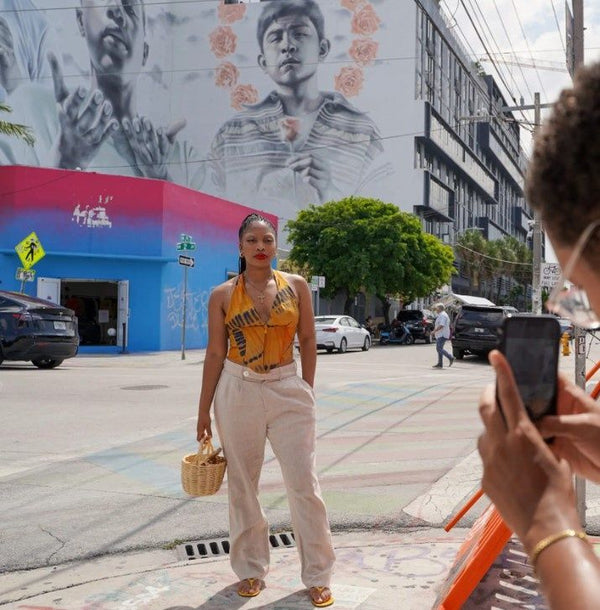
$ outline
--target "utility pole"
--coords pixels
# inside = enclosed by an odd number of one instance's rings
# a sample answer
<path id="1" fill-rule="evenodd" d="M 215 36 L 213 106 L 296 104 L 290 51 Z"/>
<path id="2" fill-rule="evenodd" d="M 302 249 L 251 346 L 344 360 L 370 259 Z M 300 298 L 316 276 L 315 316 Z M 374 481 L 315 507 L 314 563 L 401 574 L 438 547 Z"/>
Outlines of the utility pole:
<path id="1" fill-rule="evenodd" d="M 583 0 L 573 0 L 573 72 L 584 63 L 584 15 Z M 574 330 L 575 372 L 575 383 L 585 390 L 586 382 L 586 331 L 575 325 Z M 575 478 L 575 485 L 577 509 L 582 526 L 585 528 L 586 524 L 586 483 L 584 478 L 577 476 Z"/>
<path id="2" fill-rule="evenodd" d="M 584 11 L 583 0 L 573 0 L 573 41 L 574 63 L 574 68 L 576 69 L 584 63 Z"/>
<path id="3" fill-rule="evenodd" d="M 537 315 L 541 314 L 542 307 L 541 298 L 541 280 L 542 246 L 542 233 L 540 213 L 534 209 L 533 230 L 532 238 L 533 246 L 532 302 L 532 312 Z M 541 124 L 541 111 L 540 96 L 539 92 L 534 92 L 534 136 Z"/>

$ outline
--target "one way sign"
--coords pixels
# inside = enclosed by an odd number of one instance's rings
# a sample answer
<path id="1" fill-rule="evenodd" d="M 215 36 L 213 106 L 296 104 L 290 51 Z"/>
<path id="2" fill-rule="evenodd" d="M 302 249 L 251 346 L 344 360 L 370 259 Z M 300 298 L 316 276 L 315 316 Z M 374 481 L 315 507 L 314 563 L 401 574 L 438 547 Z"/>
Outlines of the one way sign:
<path id="1" fill-rule="evenodd" d="M 194 267 L 195 263 L 195 261 L 194 257 L 187 256 L 183 255 L 179 255 L 178 260 L 179 264 L 188 267 Z"/>

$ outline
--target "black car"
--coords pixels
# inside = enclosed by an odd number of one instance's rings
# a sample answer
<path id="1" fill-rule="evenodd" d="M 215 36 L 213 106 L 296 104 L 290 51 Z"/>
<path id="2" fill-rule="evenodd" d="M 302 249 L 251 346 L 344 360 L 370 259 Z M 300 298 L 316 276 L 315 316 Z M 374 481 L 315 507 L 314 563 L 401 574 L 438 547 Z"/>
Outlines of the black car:
<path id="1" fill-rule="evenodd" d="M 432 319 L 431 315 L 421 310 L 415 310 L 403 309 L 405 310 L 400 310 L 395 318 L 404 324 L 415 340 L 423 341 L 426 343 L 431 343 L 431 335 L 434 328 L 434 319 Z"/>
<path id="2" fill-rule="evenodd" d="M 487 306 L 463 305 L 458 311 L 453 323 L 452 344 L 454 358 L 462 359 L 466 353 L 484 356 L 498 345 L 499 337 L 499 332 L 505 318 L 513 313 L 510 309 L 499 306 Z"/>
<path id="3" fill-rule="evenodd" d="M 79 339 L 77 318 L 72 310 L 45 300 L 10 291 L 0 291 L 0 361 L 30 361 L 39 368 L 48 369 L 58 366 L 67 358 L 73 357 L 78 353 Z"/>

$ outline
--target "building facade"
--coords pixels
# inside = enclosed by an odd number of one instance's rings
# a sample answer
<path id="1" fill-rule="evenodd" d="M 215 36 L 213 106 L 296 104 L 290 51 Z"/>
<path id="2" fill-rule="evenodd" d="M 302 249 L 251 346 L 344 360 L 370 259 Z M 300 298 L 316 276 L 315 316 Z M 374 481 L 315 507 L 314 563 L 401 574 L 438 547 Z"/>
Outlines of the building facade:
<path id="1" fill-rule="evenodd" d="M 19 290 L 73 308 L 78 316 L 82 350 L 114 352 L 168 350 L 205 347 L 207 340 L 207 306 L 211 289 L 238 271 L 238 229 L 244 217 L 254 210 L 162 181 L 74 171 L 12 166 L 0 168 L 0 289 Z M 23 283 L 17 278 L 19 268 L 24 268 L 14 248 L 34 232 L 45 254 L 33 267 L 33 281 Z M 180 254 L 189 266 L 180 264 Z"/>
<path id="2" fill-rule="evenodd" d="M 425 229 L 449 244 L 465 229 L 478 226 L 489 240 L 509 234 L 524 242 L 531 215 L 523 198 L 524 156 L 519 143 L 519 124 L 501 120 L 498 109 L 506 105 L 493 78 L 480 74 L 450 30 L 436 0 L 307 0 L 301 15 L 286 1 L 229 4 L 223 1 L 135 3 L 115 12 L 109 3 L 75 3 L 53 0 L 36 10 L 28 0 L 15 0 L 4 9 L 21 75 L 19 79 L 1 78 L 0 97 L 14 109 L 9 120 L 31 126 L 36 139 L 33 148 L 13 138 L 0 137 L 0 165 L 80 171 L 89 174 L 151 179 L 206 194 L 213 203 L 227 201 L 263 211 L 277 218 L 284 256 L 286 244 L 285 223 L 306 206 L 353 195 L 378 198 L 421 217 Z M 7 245 L 22 236 L 10 234 Z"/>

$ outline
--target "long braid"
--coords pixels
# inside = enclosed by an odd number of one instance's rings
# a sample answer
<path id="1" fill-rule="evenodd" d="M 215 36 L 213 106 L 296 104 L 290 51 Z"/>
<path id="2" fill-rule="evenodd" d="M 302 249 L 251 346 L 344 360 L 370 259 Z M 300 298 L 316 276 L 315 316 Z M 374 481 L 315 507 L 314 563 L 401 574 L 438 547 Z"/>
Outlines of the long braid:
<path id="1" fill-rule="evenodd" d="M 244 218 L 240 226 L 238 233 L 239 240 L 241 244 L 242 237 L 252 223 L 257 222 L 262 222 L 268 225 L 273 231 L 276 235 L 276 230 L 272 222 L 258 213 L 251 213 Z M 246 268 L 246 262 L 244 257 L 240 256 L 238 260 L 238 267 L 240 276 L 245 270 Z"/>

